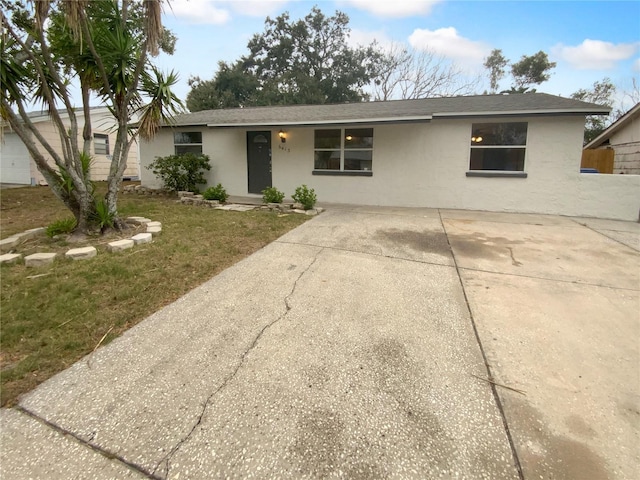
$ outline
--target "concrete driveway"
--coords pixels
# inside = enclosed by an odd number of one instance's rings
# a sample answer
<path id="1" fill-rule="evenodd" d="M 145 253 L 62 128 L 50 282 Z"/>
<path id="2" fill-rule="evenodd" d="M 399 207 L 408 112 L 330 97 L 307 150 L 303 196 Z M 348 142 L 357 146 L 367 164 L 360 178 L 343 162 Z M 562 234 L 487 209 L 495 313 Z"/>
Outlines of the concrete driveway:
<path id="1" fill-rule="evenodd" d="M 0 463 L 2 478 L 304 478 L 627 479 L 640 477 L 640 224 L 546 216 L 461 211 L 335 206 L 199 287 L 24 397 L 18 409 L 1 410 L 2 441 Z"/>

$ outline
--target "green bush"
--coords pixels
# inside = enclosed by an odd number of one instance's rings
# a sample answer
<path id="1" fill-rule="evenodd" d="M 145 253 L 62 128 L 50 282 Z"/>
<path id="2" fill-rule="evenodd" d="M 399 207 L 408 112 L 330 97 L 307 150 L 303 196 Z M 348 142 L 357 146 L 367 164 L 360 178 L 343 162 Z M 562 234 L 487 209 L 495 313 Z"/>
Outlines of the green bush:
<path id="1" fill-rule="evenodd" d="M 102 233 L 108 228 L 114 228 L 115 215 L 109 212 L 107 204 L 105 199 L 95 199 L 95 211 L 93 215 L 93 220 L 97 225 Z"/>
<path id="2" fill-rule="evenodd" d="M 265 189 L 261 192 L 263 195 L 263 203 L 282 203 L 285 196 L 285 194 L 274 187 L 270 187 Z"/>
<path id="3" fill-rule="evenodd" d="M 305 210 L 312 209 L 315 204 L 317 200 L 314 189 L 309 189 L 306 185 L 302 185 L 296 189 L 292 197 L 294 201 L 303 205 Z"/>
<path id="4" fill-rule="evenodd" d="M 95 190 L 95 183 L 90 180 L 90 171 L 94 161 L 93 157 L 84 152 L 81 152 L 79 158 L 82 169 L 82 174 L 86 184 L 89 189 L 91 194 L 93 195 Z M 65 167 L 58 166 L 59 180 L 60 178 L 60 185 L 67 195 L 72 196 L 75 189 L 72 178 Z"/>
<path id="5" fill-rule="evenodd" d="M 189 191 L 197 193 L 198 189 L 197 185 L 205 185 L 206 181 L 204 174 L 204 170 L 211 170 L 210 161 L 208 155 L 187 153 L 186 154 L 174 155 L 163 157 L 158 157 L 146 168 L 153 172 L 163 183 L 164 188 L 173 191 Z"/>
<path id="6" fill-rule="evenodd" d="M 46 235 L 51 238 L 57 235 L 68 234 L 72 232 L 76 226 L 76 219 L 72 217 L 71 218 L 67 218 L 56 221 L 47 226 L 46 231 Z"/>
<path id="7" fill-rule="evenodd" d="M 228 195 L 226 191 L 223 186 L 219 183 L 216 187 L 209 187 L 203 194 L 203 198 L 207 200 L 217 200 L 223 203 L 227 201 Z"/>

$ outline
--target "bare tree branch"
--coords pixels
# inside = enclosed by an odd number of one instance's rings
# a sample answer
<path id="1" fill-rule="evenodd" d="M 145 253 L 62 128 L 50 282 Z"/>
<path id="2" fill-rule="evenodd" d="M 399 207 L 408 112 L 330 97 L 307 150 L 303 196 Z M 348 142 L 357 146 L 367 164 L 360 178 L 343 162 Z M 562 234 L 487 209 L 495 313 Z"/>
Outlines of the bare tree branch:
<path id="1" fill-rule="evenodd" d="M 479 83 L 479 78 L 469 79 L 460 67 L 431 51 L 411 51 L 395 42 L 388 51 L 384 52 L 377 79 L 373 86 L 375 100 L 405 99 L 413 99 L 431 97 L 441 97 L 474 93 Z"/>

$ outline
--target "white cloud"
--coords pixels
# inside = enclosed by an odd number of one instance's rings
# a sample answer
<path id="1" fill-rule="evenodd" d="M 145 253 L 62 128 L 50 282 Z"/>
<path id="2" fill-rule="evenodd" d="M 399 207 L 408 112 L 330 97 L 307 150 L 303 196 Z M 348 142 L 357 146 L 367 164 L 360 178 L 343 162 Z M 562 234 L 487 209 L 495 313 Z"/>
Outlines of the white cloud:
<path id="1" fill-rule="evenodd" d="M 615 68 L 617 62 L 628 59 L 635 53 L 639 45 L 638 43 L 624 44 L 615 44 L 608 42 L 597 40 L 585 39 L 579 46 L 566 46 L 559 44 L 553 47 L 550 51 L 557 57 L 569 63 L 572 67 L 582 70 L 606 70 Z"/>
<path id="2" fill-rule="evenodd" d="M 263 17 L 276 14 L 278 15 L 284 12 L 284 7 L 288 2 L 288 0 L 229 0 L 225 2 L 219 2 L 229 5 L 236 13 L 247 16 Z"/>
<path id="3" fill-rule="evenodd" d="M 474 41 L 460 36 L 454 27 L 448 27 L 432 31 L 427 29 L 417 29 L 409 36 L 408 40 L 411 46 L 417 50 L 427 50 L 442 56 L 466 63 L 476 63 L 481 64 L 486 56 L 490 53 L 490 47 L 481 42 Z"/>
<path id="4" fill-rule="evenodd" d="M 640 72 L 640 58 L 639 58 L 634 61 L 632 68 L 635 71 Z"/>
<path id="5" fill-rule="evenodd" d="M 166 13 L 170 14 L 172 12 L 177 17 L 190 23 L 205 24 L 211 24 L 220 25 L 228 22 L 231 18 L 229 11 L 218 7 L 215 2 L 208 0 L 173 0 L 169 5 Z"/>
<path id="6" fill-rule="evenodd" d="M 351 29 L 348 40 L 348 44 L 353 47 L 364 46 L 368 46 L 375 41 L 384 49 L 388 49 L 393 44 L 393 40 L 383 31 L 368 31 L 355 29 Z"/>
<path id="7" fill-rule="evenodd" d="M 367 11 L 377 16 L 386 17 L 403 17 L 419 15 L 425 15 L 429 14 L 433 6 L 443 0 L 348 0 L 346 3 L 358 9 Z"/>
<path id="8" fill-rule="evenodd" d="M 288 0 L 172 0 L 167 9 L 168 15 L 172 12 L 177 17 L 190 23 L 219 25 L 227 23 L 231 20 L 231 11 L 239 15 L 258 17 L 265 17 L 277 13 L 279 14 Z"/>

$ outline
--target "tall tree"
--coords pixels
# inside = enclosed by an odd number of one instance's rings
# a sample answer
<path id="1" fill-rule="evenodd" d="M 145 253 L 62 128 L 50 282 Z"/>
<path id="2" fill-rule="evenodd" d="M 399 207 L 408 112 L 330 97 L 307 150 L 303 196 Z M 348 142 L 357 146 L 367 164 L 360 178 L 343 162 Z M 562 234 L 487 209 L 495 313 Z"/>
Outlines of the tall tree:
<path id="1" fill-rule="evenodd" d="M 129 151 L 136 137 L 151 138 L 163 121 L 167 121 L 182 107 L 170 87 L 178 81 L 175 73 L 164 75 L 151 64 L 149 56 L 157 55 L 164 41 L 171 43 L 161 24 L 161 0 L 109 0 L 98 2 L 64 1 L 34 1 L 32 7 L 3 0 L 0 18 L 2 25 L 0 76 L 0 114 L 22 140 L 38 168 L 56 195 L 74 215 L 77 221 L 76 232 L 89 233 L 99 221 L 98 211 L 106 212 L 114 226 L 121 228 L 125 225 L 118 219 L 117 198 Z M 116 118 L 116 140 L 113 150 L 105 197 L 97 200 L 87 171 L 90 160 L 91 125 L 89 107 L 90 93 L 97 95 Z M 61 155 L 31 121 L 26 108 L 33 102 L 41 102 L 46 109 L 57 131 L 62 151 Z M 79 80 L 82 93 L 82 114 L 85 125 L 80 148 L 77 115 L 68 85 L 75 77 Z M 130 119 L 140 117 L 136 126 Z M 53 160 L 54 166 L 47 161 L 47 156 Z M 68 117 L 69 125 L 62 119 Z"/>
<path id="2" fill-rule="evenodd" d="M 242 60 L 231 64 L 222 61 L 218 63 L 218 71 L 212 80 L 203 80 L 198 77 L 191 77 L 188 82 L 191 89 L 186 99 L 187 108 L 192 112 L 210 109 L 230 108 L 256 105 L 260 103 L 259 94 L 260 82 L 252 73 L 245 70 Z"/>
<path id="3" fill-rule="evenodd" d="M 413 99 L 431 97 L 440 97 L 473 93 L 478 84 L 477 80 L 467 78 L 458 66 L 437 55 L 431 51 L 411 51 L 399 44 L 393 43 L 389 49 L 381 53 L 377 74 L 373 82 L 373 92 L 376 100 L 402 99 Z"/>
<path id="4" fill-rule="evenodd" d="M 570 98 L 612 107 L 614 103 L 614 96 L 616 88 L 609 78 L 605 77 L 603 80 L 594 82 L 593 86 L 589 89 L 580 89 L 572 94 Z M 586 117 L 584 137 L 584 143 L 586 144 L 599 135 L 607 126 L 611 121 L 611 116 L 599 116 L 591 115 Z"/>
<path id="5" fill-rule="evenodd" d="M 550 62 L 547 55 L 544 51 L 540 51 L 535 54 L 530 56 L 522 55 L 520 61 L 511 65 L 511 73 L 514 80 L 514 86 L 511 88 L 521 92 L 531 91 L 536 92 L 531 86 L 538 85 L 550 79 L 550 75 L 549 71 L 557 66 L 555 62 Z"/>
<path id="6" fill-rule="evenodd" d="M 253 36 L 248 45 L 250 53 L 244 62 L 261 82 L 263 95 L 269 104 L 358 102 L 367 97 L 362 88 L 367 85 L 375 73 L 377 54 L 373 48 L 353 48 L 348 45 L 349 19 L 347 15 L 338 11 L 331 17 L 325 16 L 319 8 L 313 7 L 308 15 L 297 21 L 291 20 L 287 12 L 274 19 L 267 17 L 264 32 Z"/>
<path id="7" fill-rule="evenodd" d="M 489 56 L 485 58 L 484 67 L 489 70 L 490 88 L 491 93 L 496 93 L 498 90 L 500 81 L 505 75 L 505 69 L 509 62 L 503 55 L 501 49 L 494 49 Z"/>
<path id="8" fill-rule="evenodd" d="M 348 15 L 338 11 L 332 16 L 325 16 L 318 7 L 313 7 L 310 13 L 302 19 L 292 20 L 287 12 L 273 19 L 266 17 L 264 32 L 254 35 L 248 44 L 248 54 L 232 64 L 221 63 L 213 80 L 192 79 L 188 105 L 191 111 L 207 108 L 223 108 L 233 106 L 300 104 L 318 104 L 362 101 L 368 97 L 364 89 L 376 75 L 380 55 L 372 46 L 353 48 L 347 42 L 350 29 Z"/>
<path id="9" fill-rule="evenodd" d="M 556 66 L 556 62 L 550 62 L 547 55 L 544 51 L 540 51 L 533 55 L 523 55 L 518 62 L 510 64 L 509 60 L 505 58 L 500 49 L 494 49 L 489 56 L 485 58 L 483 65 L 488 71 L 490 86 L 490 93 L 496 93 L 499 89 L 500 80 L 505 76 L 505 68 L 510 65 L 510 72 L 513 82 L 509 90 L 501 90 L 501 93 L 519 93 L 536 92 L 534 85 L 538 85 L 550 79 L 551 71 Z"/>

